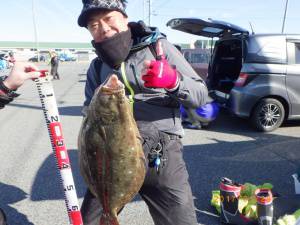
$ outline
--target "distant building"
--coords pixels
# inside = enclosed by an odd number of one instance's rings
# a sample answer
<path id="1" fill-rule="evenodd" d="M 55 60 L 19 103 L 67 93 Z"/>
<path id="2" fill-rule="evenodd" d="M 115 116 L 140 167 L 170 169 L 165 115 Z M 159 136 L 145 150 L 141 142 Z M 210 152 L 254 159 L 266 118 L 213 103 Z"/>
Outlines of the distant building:
<path id="1" fill-rule="evenodd" d="M 181 49 L 194 49 L 198 48 L 205 49 L 209 49 L 213 48 L 214 44 L 215 44 L 216 40 L 208 39 L 203 39 L 199 40 L 194 41 L 196 42 L 184 43 L 177 43 L 175 44 L 181 47 Z"/>
<path id="2" fill-rule="evenodd" d="M 0 41 L 0 49 L 29 49 L 36 50 L 36 48 L 40 49 L 38 50 L 57 49 L 89 49 L 89 50 L 93 49 L 91 43 L 77 43 L 51 42 L 39 42 L 37 46 L 35 42 L 23 42 L 5 41 Z"/>
<path id="3" fill-rule="evenodd" d="M 63 43 L 57 42 L 39 42 L 37 46 L 35 42 L 24 42 L 4 41 L 0 41 L 0 52 L 7 52 L 12 51 L 16 54 L 16 59 L 22 61 L 26 61 L 35 56 L 40 55 L 48 57 L 49 51 L 55 51 L 61 53 L 71 52 L 78 55 L 78 60 L 83 61 L 91 60 L 90 59 L 96 57 L 91 43 L 67 43 L 61 42 Z"/>

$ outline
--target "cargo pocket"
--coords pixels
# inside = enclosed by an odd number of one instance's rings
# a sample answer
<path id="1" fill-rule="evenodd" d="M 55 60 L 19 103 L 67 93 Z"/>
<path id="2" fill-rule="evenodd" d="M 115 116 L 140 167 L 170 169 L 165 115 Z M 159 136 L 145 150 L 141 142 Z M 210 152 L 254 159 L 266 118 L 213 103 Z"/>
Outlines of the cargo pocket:
<path id="1" fill-rule="evenodd" d="M 144 121 L 137 121 L 137 125 L 141 136 L 142 138 L 142 143 L 144 154 L 146 159 L 147 171 L 149 168 L 149 157 L 148 157 L 151 150 L 151 149 L 155 148 L 158 144 L 160 139 L 159 132 L 157 128 L 153 123 Z"/>
<path id="2" fill-rule="evenodd" d="M 138 121 L 137 123 L 140 134 L 142 138 L 142 144 L 146 160 L 147 170 L 148 172 L 155 173 L 159 174 L 162 168 L 166 166 L 168 156 L 166 148 L 169 142 L 169 137 L 166 133 L 159 131 L 155 125 L 153 123 L 144 121 Z M 150 169 L 151 171 L 148 170 Z"/>

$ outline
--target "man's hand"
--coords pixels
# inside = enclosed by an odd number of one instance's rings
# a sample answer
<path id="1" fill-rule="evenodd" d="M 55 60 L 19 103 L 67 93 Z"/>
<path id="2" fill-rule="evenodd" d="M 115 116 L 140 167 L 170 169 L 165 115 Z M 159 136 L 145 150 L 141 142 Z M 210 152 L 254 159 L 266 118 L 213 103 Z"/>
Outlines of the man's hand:
<path id="1" fill-rule="evenodd" d="M 3 82 L 4 85 L 11 90 L 15 90 L 21 86 L 26 81 L 24 80 L 38 78 L 40 74 L 40 72 L 33 72 L 38 70 L 38 69 L 34 64 L 30 63 L 26 63 L 16 62 L 10 73 L 6 79 Z M 30 71 L 32 72 L 27 72 Z"/>
<path id="2" fill-rule="evenodd" d="M 169 65 L 168 61 L 165 58 L 161 42 L 158 39 L 156 46 L 157 59 L 155 60 L 150 61 L 145 59 L 143 72 L 142 79 L 144 81 L 144 86 L 148 88 L 164 88 L 171 91 L 176 89 L 178 87 L 179 83 L 178 75 L 176 69 Z"/>

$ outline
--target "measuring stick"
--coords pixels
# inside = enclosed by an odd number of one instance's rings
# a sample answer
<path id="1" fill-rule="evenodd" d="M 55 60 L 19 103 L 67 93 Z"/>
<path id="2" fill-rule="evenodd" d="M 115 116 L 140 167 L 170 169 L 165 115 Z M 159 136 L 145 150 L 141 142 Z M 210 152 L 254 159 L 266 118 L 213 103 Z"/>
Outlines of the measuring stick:
<path id="1" fill-rule="evenodd" d="M 62 126 L 60 121 L 59 114 L 53 87 L 50 77 L 46 75 L 48 70 L 41 70 L 37 72 L 41 73 L 40 77 L 34 80 L 36 84 L 38 91 L 44 114 L 51 142 L 52 147 L 56 160 L 58 171 L 59 169 L 60 179 L 63 187 L 65 202 L 70 222 L 71 225 L 81 225 L 83 224 L 81 215 L 77 196 L 72 173 L 70 162 L 67 150 L 65 144 L 62 131 Z"/>

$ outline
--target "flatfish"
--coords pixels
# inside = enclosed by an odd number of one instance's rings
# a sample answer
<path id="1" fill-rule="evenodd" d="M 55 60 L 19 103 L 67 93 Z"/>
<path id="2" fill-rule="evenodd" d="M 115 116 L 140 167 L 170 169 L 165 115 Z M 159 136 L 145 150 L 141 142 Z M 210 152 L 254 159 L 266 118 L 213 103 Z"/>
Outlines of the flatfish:
<path id="1" fill-rule="evenodd" d="M 95 195 L 102 205 L 103 211 L 100 221 L 100 225 L 119 225 L 117 217 L 118 212 L 123 208 L 126 203 L 130 202 L 140 189 L 144 181 L 146 169 L 145 164 L 145 159 L 142 147 L 140 135 L 135 121 L 133 115 L 129 101 L 125 94 L 124 86 L 118 79 L 116 75 L 111 75 L 109 79 L 103 85 L 96 89 L 95 93 L 87 110 L 87 115 L 84 119 L 78 138 L 79 158 L 81 172 L 91 192 Z"/>

